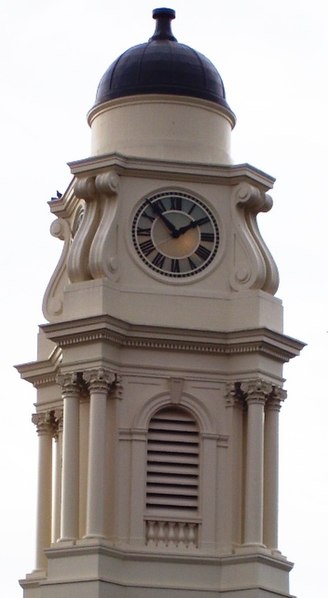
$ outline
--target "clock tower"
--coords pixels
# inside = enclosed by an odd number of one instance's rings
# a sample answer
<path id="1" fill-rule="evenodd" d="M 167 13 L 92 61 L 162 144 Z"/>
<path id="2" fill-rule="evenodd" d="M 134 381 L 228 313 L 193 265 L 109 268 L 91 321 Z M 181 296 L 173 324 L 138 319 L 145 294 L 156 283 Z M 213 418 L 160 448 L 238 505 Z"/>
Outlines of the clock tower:
<path id="1" fill-rule="evenodd" d="M 37 541 L 35 569 L 20 582 L 26 598 L 210 598 L 290 598 L 288 578 L 292 564 L 279 551 L 277 535 L 278 493 L 278 417 L 284 397 L 282 366 L 301 351 L 302 343 L 282 334 L 282 303 L 275 295 L 278 285 L 278 270 L 258 230 L 256 214 L 270 210 L 273 178 L 248 164 L 234 165 L 230 151 L 230 137 L 236 119 L 227 102 L 223 82 L 216 68 L 205 56 L 176 40 L 170 28 L 175 11 L 162 8 L 152 11 L 157 27 L 148 42 L 128 49 L 108 69 L 99 83 L 95 104 L 87 116 L 91 131 L 91 157 L 70 163 L 73 180 L 63 196 L 49 202 L 55 218 L 50 232 L 62 242 L 62 254 L 44 295 L 43 310 L 47 322 L 39 327 L 37 361 L 17 366 L 22 377 L 37 387 L 36 413 L 32 416 L 39 438 Z"/>

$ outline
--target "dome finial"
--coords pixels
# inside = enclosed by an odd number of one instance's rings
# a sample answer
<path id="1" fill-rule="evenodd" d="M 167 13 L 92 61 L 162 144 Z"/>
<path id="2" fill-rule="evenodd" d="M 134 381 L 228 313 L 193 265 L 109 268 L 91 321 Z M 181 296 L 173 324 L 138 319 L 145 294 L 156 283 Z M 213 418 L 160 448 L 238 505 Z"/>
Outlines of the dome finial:
<path id="1" fill-rule="evenodd" d="M 173 35 L 171 29 L 171 22 L 175 17 L 175 12 L 173 9 L 165 8 L 158 8 L 154 9 L 152 15 L 155 20 L 156 18 L 156 28 L 153 36 L 148 40 L 151 41 L 161 40 L 178 41 Z"/>

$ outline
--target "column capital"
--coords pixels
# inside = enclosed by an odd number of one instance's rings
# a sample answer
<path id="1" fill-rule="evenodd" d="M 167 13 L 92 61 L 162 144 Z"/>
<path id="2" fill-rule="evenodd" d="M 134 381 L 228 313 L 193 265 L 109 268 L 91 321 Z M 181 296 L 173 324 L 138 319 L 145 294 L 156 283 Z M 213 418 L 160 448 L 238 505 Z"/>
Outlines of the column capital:
<path id="1" fill-rule="evenodd" d="M 40 434 L 44 434 L 53 433 L 54 425 L 53 411 L 48 411 L 44 412 L 39 412 L 32 414 L 31 420 L 34 425 L 36 425 L 37 433 Z"/>
<path id="2" fill-rule="evenodd" d="M 66 372 L 68 373 L 59 374 L 56 378 L 56 382 L 61 386 L 62 390 L 62 394 L 63 398 L 71 396 L 75 396 L 81 392 L 81 383 L 80 374 L 77 372 Z"/>
<path id="3" fill-rule="evenodd" d="M 244 408 L 246 395 L 244 391 L 241 388 L 241 382 L 235 382 L 233 383 L 228 383 L 226 386 L 226 390 L 225 394 L 226 402 L 227 406 L 232 407 Z"/>
<path id="4" fill-rule="evenodd" d="M 54 436 L 55 440 L 59 440 L 58 439 L 59 434 L 63 432 L 63 410 L 62 408 L 58 408 L 54 410 L 53 415 L 53 420 Z"/>
<path id="5" fill-rule="evenodd" d="M 104 368 L 97 368 L 90 370 L 86 370 L 83 374 L 83 379 L 87 385 L 90 392 L 108 392 L 115 387 L 117 380 L 116 374 L 112 371 Z"/>
<path id="6" fill-rule="evenodd" d="M 268 396 L 266 404 L 266 410 L 275 411 L 280 411 L 282 402 L 286 399 L 287 395 L 287 391 L 281 387 L 275 386 L 273 386 L 271 391 L 269 395 Z"/>
<path id="7" fill-rule="evenodd" d="M 257 379 L 248 380 L 241 383 L 241 389 L 245 394 L 245 399 L 248 405 L 253 404 L 258 404 L 265 405 L 268 397 L 272 391 L 272 384 L 260 378 L 255 378 Z"/>

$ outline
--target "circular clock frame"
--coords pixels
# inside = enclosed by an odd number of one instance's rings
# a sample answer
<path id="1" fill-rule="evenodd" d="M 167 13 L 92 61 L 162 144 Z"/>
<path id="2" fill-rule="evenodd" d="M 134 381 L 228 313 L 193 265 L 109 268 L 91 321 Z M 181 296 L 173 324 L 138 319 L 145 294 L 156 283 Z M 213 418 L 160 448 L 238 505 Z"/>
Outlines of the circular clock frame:
<path id="1" fill-rule="evenodd" d="M 157 193 L 145 198 L 135 213 L 132 224 L 132 241 L 137 254 L 144 264 L 152 271 L 164 277 L 176 280 L 186 280 L 204 271 L 211 264 L 217 253 L 220 240 L 219 228 L 214 214 L 206 204 L 194 196 L 185 192 L 169 190 Z"/>

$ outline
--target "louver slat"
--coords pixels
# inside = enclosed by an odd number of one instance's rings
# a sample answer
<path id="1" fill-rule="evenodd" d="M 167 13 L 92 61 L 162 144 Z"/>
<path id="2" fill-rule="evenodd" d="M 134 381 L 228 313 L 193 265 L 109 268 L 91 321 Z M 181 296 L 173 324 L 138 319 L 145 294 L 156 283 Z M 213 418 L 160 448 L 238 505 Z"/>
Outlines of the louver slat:
<path id="1" fill-rule="evenodd" d="M 151 420 L 148 433 L 147 454 L 147 507 L 154 509 L 159 512 L 166 509 L 198 511 L 199 459 L 199 434 L 197 425 L 193 418 L 184 410 L 177 408 L 166 408 L 160 412 Z"/>

